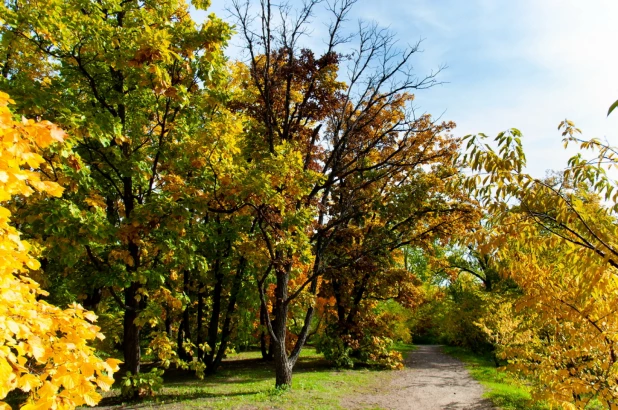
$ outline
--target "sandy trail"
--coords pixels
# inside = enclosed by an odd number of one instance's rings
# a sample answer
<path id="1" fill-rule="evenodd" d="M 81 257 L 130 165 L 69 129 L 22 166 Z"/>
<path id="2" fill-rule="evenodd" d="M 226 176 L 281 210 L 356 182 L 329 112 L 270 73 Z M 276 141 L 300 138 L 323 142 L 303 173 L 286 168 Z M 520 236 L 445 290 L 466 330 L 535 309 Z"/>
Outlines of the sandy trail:
<path id="1" fill-rule="evenodd" d="M 356 409 L 367 408 L 376 408 L 396 410 L 458 410 L 462 409 L 479 410 L 491 410 L 495 409 L 489 400 L 482 398 L 483 388 L 477 381 L 473 380 L 461 362 L 442 353 L 439 346 L 429 345 L 421 345 L 406 358 L 406 369 L 396 373 L 388 385 L 374 387 L 371 391 L 359 392 L 353 397 L 347 398 L 341 403 L 344 408 Z"/>

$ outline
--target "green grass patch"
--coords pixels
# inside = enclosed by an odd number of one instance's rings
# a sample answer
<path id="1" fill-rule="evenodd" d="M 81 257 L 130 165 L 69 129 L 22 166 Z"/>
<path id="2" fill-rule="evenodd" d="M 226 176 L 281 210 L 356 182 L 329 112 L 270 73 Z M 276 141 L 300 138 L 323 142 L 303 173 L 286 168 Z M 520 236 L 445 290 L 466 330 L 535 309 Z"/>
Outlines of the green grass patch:
<path id="1" fill-rule="evenodd" d="M 544 403 L 534 402 L 531 397 L 529 388 L 523 381 L 512 375 L 504 371 L 498 370 L 490 356 L 478 355 L 464 349 L 456 347 L 444 346 L 442 351 L 464 362 L 472 377 L 481 383 L 486 389 L 484 396 L 489 399 L 497 406 L 504 410 L 548 410 L 551 408 Z"/>
<path id="2" fill-rule="evenodd" d="M 190 373 L 173 370 L 166 371 L 164 387 L 153 400 L 137 404 L 120 403 L 117 388 L 100 403 L 100 408 L 111 409 L 133 408 L 142 409 L 257 409 L 342 409 L 340 402 L 343 398 L 364 390 L 367 386 L 375 384 L 390 376 L 390 372 L 364 368 L 351 370 L 337 370 L 332 368 L 314 348 L 305 347 L 294 371 L 292 390 L 281 391 L 274 388 L 275 377 L 272 362 L 262 362 L 260 352 L 244 352 L 232 355 L 226 359 L 219 373 L 199 380 Z M 400 346 L 407 349 L 411 347 Z"/>
<path id="3" fill-rule="evenodd" d="M 399 342 L 395 342 L 392 347 L 392 350 L 395 350 L 401 352 L 404 357 L 408 354 L 419 348 L 416 345 L 412 344 L 405 343 Z"/>
<path id="4" fill-rule="evenodd" d="M 492 402 L 503 410 L 549 410 L 552 408 L 547 404 L 532 401 L 529 388 L 524 381 L 511 374 L 497 369 L 490 355 L 479 355 L 458 347 L 442 346 L 444 352 L 463 361 L 470 372 L 472 377 L 481 383 L 487 390 L 483 397 L 489 398 Z M 592 400 L 586 407 L 586 410 L 602 410 L 603 408 L 596 400 Z"/>

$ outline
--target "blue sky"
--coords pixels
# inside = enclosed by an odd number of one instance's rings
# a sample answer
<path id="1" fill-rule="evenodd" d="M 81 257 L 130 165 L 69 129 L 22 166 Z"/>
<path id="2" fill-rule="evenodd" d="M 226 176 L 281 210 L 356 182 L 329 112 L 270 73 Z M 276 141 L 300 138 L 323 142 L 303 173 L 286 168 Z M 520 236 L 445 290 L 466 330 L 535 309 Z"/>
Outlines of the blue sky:
<path id="1" fill-rule="evenodd" d="M 528 159 L 528 171 L 539 177 L 548 169 L 562 169 L 572 152 L 563 149 L 557 126 L 564 117 L 574 121 L 586 136 L 607 139 L 611 144 L 618 145 L 618 112 L 607 118 L 607 109 L 618 97 L 618 0 L 419 0 L 395 1 L 359 0 L 350 15 L 349 28 L 354 28 L 358 20 L 373 21 L 394 31 L 403 46 L 423 38 L 422 53 L 417 55 L 414 64 L 419 74 L 427 73 L 441 65 L 449 66 L 439 77 L 445 84 L 417 93 L 416 103 L 420 110 L 457 122 L 456 135 L 484 132 L 491 135 L 515 126 L 524 133 L 524 146 Z M 318 40 L 323 29 L 324 16 L 316 13 L 314 34 L 306 40 L 310 44 Z M 226 18 L 225 0 L 213 0 L 210 11 Z M 199 12 L 194 15 L 198 21 L 204 18 L 205 13 Z M 230 54 L 237 55 L 238 49 L 231 45 Z"/>

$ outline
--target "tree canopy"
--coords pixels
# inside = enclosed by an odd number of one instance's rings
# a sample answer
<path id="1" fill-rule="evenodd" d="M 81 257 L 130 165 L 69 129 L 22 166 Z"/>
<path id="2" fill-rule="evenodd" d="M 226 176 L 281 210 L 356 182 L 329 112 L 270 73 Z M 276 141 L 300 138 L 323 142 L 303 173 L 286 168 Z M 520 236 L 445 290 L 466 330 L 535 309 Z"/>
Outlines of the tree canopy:
<path id="1" fill-rule="evenodd" d="M 560 124 L 565 145 L 577 144 L 580 152 L 562 169 L 539 179 L 527 173 L 521 132 L 513 127 L 490 142 L 485 134 L 457 137 L 455 124 L 418 111 L 416 92 L 439 84 L 440 67 L 426 74 L 413 71 L 421 43 L 400 48 L 393 32 L 365 22 L 352 32 L 346 24 L 356 0 L 308 1 L 296 9 L 284 3 L 231 1 L 229 22 L 212 14 L 200 25 L 191 16 L 191 7 L 208 9 L 208 1 L 68 0 L 6 1 L 0 7 L 0 283 L 0 400 L 12 394 L 23 408 L 70 408 L 99 402 L 98 388 L 109 390 L 122 359 L 122 395 L 131 400 L 155 394 L 169 366 L 205 377 L 217 372 L 233 349 L 259 348 L 264 360 L 273 362 L 276 388 L 291 388 L 293 371 L 304 346 L 310 341 L 336 367 L 363 365 L 401 369 L 403 357 L 392 348 L 395 342 L 427 339 L 492 352 L 497 365 L 519 374 L 534 386 L 536 397 L 567 408 L 583 408 L 594 399 L 612 410 L 617 400 L 618 278 L 616 148 L 597 139 L 585 139 L 568 119 Z M 303 44 L 318 8 L 329 16 L 323 50 L 311 49 Z M 226 57 L 226 45 L 236 31 L 244 56 L 235 61 Z M 152 371 L 143 372 L 144 355 Z"/>

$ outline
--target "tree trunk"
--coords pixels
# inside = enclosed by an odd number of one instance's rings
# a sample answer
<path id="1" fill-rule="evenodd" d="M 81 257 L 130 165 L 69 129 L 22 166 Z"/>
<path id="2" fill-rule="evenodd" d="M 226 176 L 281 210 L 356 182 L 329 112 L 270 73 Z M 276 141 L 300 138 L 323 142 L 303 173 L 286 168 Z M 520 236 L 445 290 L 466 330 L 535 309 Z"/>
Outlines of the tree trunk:
<path id="1" fill-rule="evenodd" d="M 189 305 L 187 305 L 183 311 L 182 321 L 179 327 L 178 338 L 178 355 L 180 359 L 186 361 L 191 360 L 191 355 L 185 350 L 183 346 L 183 341 L 191 339 L 190 328 L 190 318 Z M 189 292 L 190 273 L 188 269 L 184 271 L 183 286 L 183 291 L 187 296 Z"/>
<path id="2" fill-rule="evenodd" d="M 277 267 L 275 270 L 277 280 L 275 292 L 275 311 L 276 319 L 273 324 L 274 342 L 274 355 L 276 379 L 276 388 L 287 388 L 291 387 L 292 373 L 292 365 L 289 360 L 286 349 L 288 305 L 287 301 L 289 280 L 289 272 L 291 268 L 291 263 L 287 262 L 282 266 Z"/>
<path id="3" fill-rule="evenodd" d="M 197 326 L 196 330 L 197 334 L 197 356 L 200 361 L 204 359 L 204 352 L 201 346 L 204 342 L 203 337 L 203 330 L 204 308 L 204 290 L 203 292 L 204 284 L 199 282 L 198 296 L 197 315 Z"/>
<path id="4" fill-rule="evenodd" d="M 187 306 L 184 311 L 183 314 L 183 318 L 182 322 L 184 327 L 184 339 L 190 341 L 191 341 L 190 320 L 190 309 L 189 311 L 190 306 Z M 189 355 L 189 359 L 191 358 Z"/>
<path id="5" fill-rule="evenodd" d="M 140 371 L 140 360 L 141 356 L 140 345 L 140 328 L 134 323 L 138 313 L 139 303 L 136 299 L 137 291 L 141 285 L 137 282 L 132 282 L 130 286 L 126 288 L 124 292 L 125 296 L 124 329 L 123 347 L 124 351 L 124 360 L 127 371 L 129 371 L 133 374 L 138 374 Z"/>
<path id="6" fill-rule="evenodd" d="M 260 309 L 260 324 L 262 328 L 260 336 L 260 344 L 262 356 L 262 360 L 269 361 L 273 360 L 274 347 L 272 342 L 272 338 L 268 338 L 268 347 L 267 344 L 267 337 L 268 331 L 266 327 L 266 315 L 268 314 L 267 310 L 265 306 L 261 304 Z"/>
<path id="7" fill-rule="evenodd" d="M 98 310 L 98 306 L 102 298 L 102 293 L 103 287 L 98 287 L 93 290 L 87 294 L 83 302 L 83 305 L 85 309 L 93 311 L 96 313 Z"/>
<path id="8" fill-rule="evenodd" d="M 212 365 L 216 352 L 220 314 L 221 314 L 221 300 L 223 289 L 223 275 L 221 271 L 221 264 L 219 259 L 215 260 L 214 268 L 215 284 L 212 295 L 212 301 L 211 316 L 208 327 L 208 335 L 207 342 L 210 349 L 205 356 L 204 361 L 209 372 L 212 372 Z"/>
<path id="9" fill-rule="evenodd" d="M 286 389 L 291 387 L 292 379 L 292 365 L 289 361 L 284 342 L 283 344 L 279 343 L 275 343 L 274 359 L 275 363 L 276 383 L 276 388 Z"/>
<path id="10" fill-rule="evenodd" d="M 365 295 L 370 277 L 370 273 L 365 273 L 360 283 L 355 282 L 353 289 L 354 295 L 353 293 L 352 305 L 350 308 L 346 321 L 347 328 L 353 328 L 356 320 L 356 317 L 359 311 L 361 303 Z"/>
<path id="11" fill-rule="evenodd" d="M 267 360 L 270 361 L 274 360 L 274 352 L 275 346 L 274 341 L 271 336 L 269 339 L 267 355 Z"/>
<path id="12" fill-rule="evenodd" d="M 125 290 L 124 334 L 123 344 L 124 350 L 124 359 L 127 370 L 137 375 L 140 371 L 141 354 L 140 347 L 140 328 L 135 322 L 138 315 L 141 304 L 137 299 L 139 289 L 142 285 L 138 281 L 133 281 Z M 133 194 L 133 182 L 131 176 L 125 176 L 123 179 L 123 200 L 125 207 L 125 216 L 127 221 L 130 221 L 135 204 L 135 198 Z M 127 248 L 133 263 L 126 264 L 127 271 L 131 273 L 134 279 L 140 265 L 140 257 L 139 246 L 132 240 L 130 240 Z M 119 112 L 124 131 L 125 115 L 125 109 L 123 105 L 119 105 Z M 124 142 L 123 147 L 123 156 L 127 159 L 130 148 L 128 144 Z"/>
<path id="13" fill-rule="evenodd" d="M 308 337 L 310 325 L 314 311 L 314 307 L 310 307 L 306 312 L 304 325 L 299 335 L 294 347 L 288 356 L 286 347 L 287 323 L 289 306 L 288 291 L 289 282 L 292 265 L 291 261 L 275 265 L 275 272 L 276 280 L 274 313 L 277 320 L 271 321 L 267 313 L 266 317 L 266 321 L 273 345 L 276 380 L 276 388 L 290 388 L 292 379 L 292 370 L 300 354 L 302 348 Z M 265 308 L 266 304 L 262 281 L 258 284 L 262 306 Z M 311 282 L 310 291 L 314 296 L 317 292 L 317 275 Z M 283 259 L 278 254 L 279 260 Z"/>
<path id="14" fill-rule="evenodd" d="M 177 335 L 177 342 L 178 358 L 183 361 L 186 361 L 188 357 L 186 352 L 183 346 L 183 343 L 185 339 L 184 332 L 184 321 L 181 319 Z"/>
<path id="15" fill-rule="evenodd" d="M 236 309 L 237 299 L 241 289 L 242 282 L 244 278 L 244 273 L 246 265 L 246 258 L 241 257 L 233 283 L 228 302 L 225 319 L 222 326 L 220 343 L 216 355 L 211 363 L 210 368 L 207 368 L 207 373 L 214 374 L 217 370 L 224 356 L 229 340 L 231 329 L 232 317 Z"/>
<path id="16" fill-rule="evenodd" d="M 346 310 L 341 291 L 341 285 L 338 279 L 334 278 L 331 281 L 331 285 L 333 290 L 333 294 L 335 299 L 336 304 L 336 308 L 339 330 L 343 330 L 346 326 L 345 318 L 346 316 Z"/>
<path id="17" fill-rule="evenodd" d="M 169 305 L 166 304 L 166 311 L 165 326 L 165 330 L 168 338 L 171 340 L 172 336 L 172 310 Z"/>

